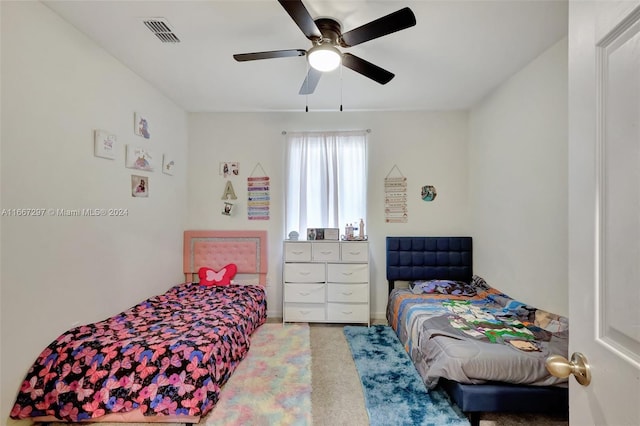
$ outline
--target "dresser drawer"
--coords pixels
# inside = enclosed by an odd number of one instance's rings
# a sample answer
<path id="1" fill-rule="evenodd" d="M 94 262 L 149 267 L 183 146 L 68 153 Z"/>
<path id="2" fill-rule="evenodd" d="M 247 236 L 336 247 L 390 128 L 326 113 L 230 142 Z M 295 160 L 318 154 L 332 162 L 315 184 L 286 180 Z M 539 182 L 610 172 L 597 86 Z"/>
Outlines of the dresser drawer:
<path id="1" fill-rule="evenodd" d="M 312 244 L 312 257 L 313 261 L 340 261 L 340 242 L 319 242 Z"/>
<path id="2" fill-rule="evenodd" d="M 328 264 L 327 269 L 327 282 L 344 283 L 369 283 L 369 275 L 368 264 Z"/>
<path id="3" fill-rule="evenodd" d="M 302 242 L 294 243 L 296 242 L 288 242 L 284 244 L 284 260 L 287 261 L 309 262 L 312 259 L 311 254 L 311 244 Z"/>
<path id="4" fill-rule="evenodd" d="M 346 242 L 341 244 L 341 260 L 348 262 L 367 262 L 369 257 L 368 252 L 368 243 L 358 242 Z"/>
<path id="5" fill-rule="evenodd" d="M 285 303 L 284 308 L 284 321 L 302 322 L 326 321 L 325 308 L 325 304 L 313 304 L 291 303 Z"/>
<path id="6" fill-rule="evenodd" d="M 334 283 L 328 285 L 328 302 L 346 302 L 367 303 L 369 296 L 369 284 L 332 284 Z"/>
<path id="7" fill-rule="evenodd" d="M 326 285 L 324 284 L 298 284 L 284 283 L 284 301 L 287 302 L 316 303 L 324 303 L 326 300 L 325 291 Z"/>
<path id="8" fill-rule="evenodd" d="M 284 281 L 287 282 L 301 283 L 312 282 L 325 282 L 325 264 L 321 263 L 288 263 L 284 265 Z"/>
<path id="9" fill-rule="evenodd" d="M 329 321 L 342 322 L 348 323 L 351 322 L 369 322 L 369 304 L 357 304 L 335 303 L 327 303 L 327 316 Z"/>

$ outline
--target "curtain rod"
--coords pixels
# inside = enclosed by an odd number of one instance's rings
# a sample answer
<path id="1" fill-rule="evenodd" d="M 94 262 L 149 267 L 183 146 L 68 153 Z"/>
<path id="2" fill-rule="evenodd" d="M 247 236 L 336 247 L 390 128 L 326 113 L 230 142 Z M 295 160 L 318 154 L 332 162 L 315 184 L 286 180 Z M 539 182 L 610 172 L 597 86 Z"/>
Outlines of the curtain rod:
<path id="1" fill-rule="evenodd" d="M 370 133 L 372 132 L 371 129 L 365 129 L 366 133 Z M 287 133 L 286 129 L 285 131 L 284 129 L 282 132 L 282 135 L 286 135 Z"/>

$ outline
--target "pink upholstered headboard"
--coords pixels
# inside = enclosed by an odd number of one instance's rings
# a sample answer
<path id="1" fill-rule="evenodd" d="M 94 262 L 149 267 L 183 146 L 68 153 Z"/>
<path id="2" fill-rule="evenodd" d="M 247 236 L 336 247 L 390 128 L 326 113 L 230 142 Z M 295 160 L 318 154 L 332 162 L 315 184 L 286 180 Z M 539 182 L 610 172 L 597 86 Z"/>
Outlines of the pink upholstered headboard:
<path id="1" fill-rule="evenodd" d="M 184 243 L 183 270 L 186 281 L 196 281 L 198 270 L 202 267 L 209 267 L 218 270 L 231 262 L 238 266 L 238 274 L 258 274 L 260 285 L 266 285 L 266 279 L 268 267 L 267 256 L 267 231 L 211 231 L 189 230 L 184 232 Z"/>

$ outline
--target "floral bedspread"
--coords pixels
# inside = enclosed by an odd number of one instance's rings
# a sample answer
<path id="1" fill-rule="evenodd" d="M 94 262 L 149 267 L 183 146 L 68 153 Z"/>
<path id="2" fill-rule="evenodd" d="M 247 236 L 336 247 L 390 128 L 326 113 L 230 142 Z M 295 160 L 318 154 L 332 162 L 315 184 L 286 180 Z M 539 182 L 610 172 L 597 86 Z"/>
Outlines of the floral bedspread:
<path id="1" fill-rule="evenodd" d="M 216 405 L 221 388 L 247 353 L 252 332 L 266 320 L 266 299 L 264 288 L 256 286 L 203 287 L 196 284 L 185 283 L 174 286 L 165 293 L 148 299 L 113 317 L 97 323 L 77 327 L 61 335 L 40 354 L 23 381 L 11 414 L 14 419 L 47 416 L 54 416 L 60 420 L 73 422 L 97 418 L 110 413 L 124 413 L 138 409 L 146 416 L 188 415 L 193 416 L 204 416 Z"/>

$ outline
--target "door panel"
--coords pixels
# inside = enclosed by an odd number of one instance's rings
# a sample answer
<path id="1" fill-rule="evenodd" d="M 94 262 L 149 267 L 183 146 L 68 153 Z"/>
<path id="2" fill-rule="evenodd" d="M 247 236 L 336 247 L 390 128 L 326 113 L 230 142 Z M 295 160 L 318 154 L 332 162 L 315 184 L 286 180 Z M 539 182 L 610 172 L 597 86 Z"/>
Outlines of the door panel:
<path id="1" fill-rule="evenodd" d="M 598 223 L 600 240 L 598 246 L 599 261 L 598 293 L 600 297 L 598 336 L 605 345 L 640 364 L 640 284 L 640 238 L 640 101 L 640 15 L 631 15 L 620 23 L 597 47 L 599 100 L 601 133 L 599 142 L 598 159 L 600 170 L 598 178 L 600 219 Z"/>
<path id="2" fill-rule="evenodd" d="M 569 248 L 570 352 L 581 352 L 587 357 L 591 370 L 592 382 L 587 388 L 570 379 L 570 424 L 575 425 L 640 425 L 640 313 L 640 147 L 640 38 L 639 33 L 640 1 L 569 1 Z"/>

